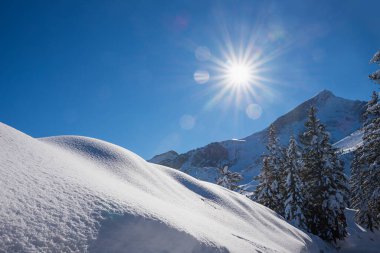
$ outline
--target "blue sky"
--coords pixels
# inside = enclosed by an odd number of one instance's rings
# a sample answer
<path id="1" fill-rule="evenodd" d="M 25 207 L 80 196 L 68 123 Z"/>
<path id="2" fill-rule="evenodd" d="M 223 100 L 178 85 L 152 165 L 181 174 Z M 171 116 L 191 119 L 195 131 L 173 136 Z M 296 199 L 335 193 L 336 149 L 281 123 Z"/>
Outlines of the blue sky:
<path id="1" fill-rule="evenodd" d="M 181 152 L 204 145 L 210 142 L 243 137 L 262 129 L 279 116 L 325 88 L 344 98 L 367 100 L 375 86 L 366 76 L 377 68 L 368 64 L 370 58 L 380 47 L 379 16 L 377 12 L 380 7 L 380 1 L 195 1 L 12 1 L 0 2 L 0 120 L 34 137 L 58 135 L 82 135 L 103 139 L 122 146 L 146 158 L 171 149 Z M 263 61 L 260 87 L 252 85 L 255 95 L 238 103 L 234 94 L 214 100 L 222 87 L 213 77 L 219 74 L 214 60 L 200 61 L 195 55 L 196 49 L 207 47 L 214 59 L 226 62 L 225 50 L 231 45 L 237 52 L 250 46 L 257 52 L 258 61 Z M 250 103 L 258 104 L 263 110 L 259 118 L 253 120 L 247 116 L 246 109 Z M 193 73 L 198 70 L 208 71 L 211 77 L 208 82 L 199 85 L 194 79 Z"/>

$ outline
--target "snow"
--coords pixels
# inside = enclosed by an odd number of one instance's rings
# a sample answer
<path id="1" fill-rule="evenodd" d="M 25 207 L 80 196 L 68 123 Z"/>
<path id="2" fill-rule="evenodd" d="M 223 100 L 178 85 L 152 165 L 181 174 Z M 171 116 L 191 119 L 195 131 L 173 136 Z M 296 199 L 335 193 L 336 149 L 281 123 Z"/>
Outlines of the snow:
<path id="1" fill-rule="evenodd" d="M 352 152 L 362 145 L 362 143 L 363 131 L 359 130 L 357 130 L 348 136 L 335 143 L 333 146 L 338 149 L 344 154 Z"/>
<path id="2" fill-rule="evenodd" d="M 359 252 L 366 253 L 378 253 L 380 248 L 380 231 L 372 232 L 368 231 L 359 225 L 354 222 L 354 216 L 356 211 L 352 209 L 346 209 L 345 213 L 347 220 L 347 224 L 348 236 L 346 240 L 338 242 L 339 253 L 361 253 Z"/>
<path id="3" fill-rule="evenodd" d="M 0 252 L 136 252 L 140 253 L 161 252 L 294 252 L 319 252 L 319 248 L 308 235 L 290 225 L 270 210 L 250 200 L 244 196 L 210 183 L 199 181 L 179 171 L 147 162 L 135 154 L 118 146 L 99 140 L 85 137 L 69 136 L 34 139 L 0 122 Z"/>

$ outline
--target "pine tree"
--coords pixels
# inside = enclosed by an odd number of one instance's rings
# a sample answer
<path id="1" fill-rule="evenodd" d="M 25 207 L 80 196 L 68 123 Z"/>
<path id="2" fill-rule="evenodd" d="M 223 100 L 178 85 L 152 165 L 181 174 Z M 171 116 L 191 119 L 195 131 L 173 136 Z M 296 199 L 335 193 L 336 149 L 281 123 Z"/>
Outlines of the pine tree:
<path id="1" fill-rule="evenodd" d="M 268 144 L 267 146 L 268 154 L 264 156 L 263 161 L 263 165 L 262 170 L 259 176 L 254 179 L 259 180 L 259 184 L 256 189 L 255 194 L 256 201 L 264 205 L 282 215 L 284 214 L 284 180 L 283 178 L 284 174 L 283 170 L 284 166 L 284 152 L 279 143 L 275 129 L 273 124 L 269 127 L 268 138 Z"/>
<path id="2" fill-rule="evenodd" d="M 380 143 L 380 105 L 378 93 L 374 91 L 371 100 L 367 103 L 366 110 L 364 114 L 363 133 L 363 145 L 355 151 L 353 161 L 351 165 L 351 174 L 352 204 L 358 211 L 355 216 L 357 222 L 372 231 L 380 228 Z M 376 83 L 380 84 L 380 70 L 378 70 L 369 76 Z M 380 64 L 380 51 L 378 51 L 371 60 L 370 63 Z"/>
<path id="3" fill-rule="evenodd" d="M 234 191 L 238 189 L 239 189 L 238 182 L 240 182 L 243 178 L 241 174 L 237 172 L 232 172 L 228 170 L 228 166 L 224 166 L 223 168 L 219 169 L 219 178 L 218 178 L 216 183 L 226 188 Z"/>
<path id="4" fill-rule="evenodd" d="M 301 142 L 303 145 L 303 160 L 305 169 L 301 175 L 305 185 L 304 195 L 306 199 L 306 204 L 305 213 L 308 229 L 311 233 L 315 234 L 328 241 L 333 241 L 344 238 L 347 234 L 346 229 L 346 219 L 344 214 L 344 210 L 348 203 L 348 187 L 347 180 L 344 174 L 342 162 L 337 157 L 336 151 L 329 142 L 329 135 L 324 126 L 316 117 L 316 109 L 312 106 L 309 111 L 308 119 L 305 124 L 306 130 L 300 137 Z"/>
<path id="5" fill-rule="evenodd" d="M 351 200 L 351 207 L 355 209 L 357 209 L 364 210 L 362 209 L 366 206 L 361 206 L 366 203 L 364 203 L 364 195 L 362 187 L 364 176 L 362 165 L 359 161 L 360 161 L 361 151 L 362 153 L 362 147 L 358 147 L 354 152 L 353 159 L 351 165 L 351 176 L 350 180 Z M 358 222 L 362 224 L 364 223 L 362 222 Z"/>
<path id="6" fill-rule="evenodd" d="M 367 108 L 368 116 L 368 122 L 367 126 L 368 130 L 368 133 L 364 132 L 363 141 L 364 149 L 367 149 L 369 153 L 365 158 L 369 164 L 368 173 L 368 180 L 366 180 L 368 188 L 370 194 L 369 203 L 368 203 L 370 212 L 374 218 L 374 226 L 377 230 L 380 225 L 380 104 L 379 97 L 377 92 L 373 92 L 372 101 L 373 99 L 371 106 Z M 380 84 L 380 69 L 371 75 L 370 74 L 370 79 L 371 79 L 378 84 Z M 380 51 L 378 51 L 371 60 L 371 63 L 374 63 L 380 65 Z"/>
<path id="7" fill-rule="evenodd" d="M 276 194 L 273 192 L 272 187 L 274 179 L 273 173 L 273 169 L 270 164 L 270 159 L 266 155 L 263 159 L 263 165 L 261 171 L 261 173 L 254 179 L 260 182 L 257 186 L 253 196 L 255 201 L 273 210 L 277 209 L 277 203 L 274 197 L 272 197 Z"/>
<path id="8" fill-rule="evenodd" d="M 289 142 L 289 145 L 286 152 L 285 167 L 285 196 L 284 194 L 285 200 L 284 204 L 285 206 L 285 219 L 296 226 L 302 229 L 306 229 L 306 219 L 304 213 L 305 200 L 304 195 L 303 188 L 304 186 L 301 177 L 301 173 L 303 168 L 303 164 L 297 143 L 294 137 L 292 136 Z"/>
<path id="9" fill-rule="evenodd" d="M 357 149 L 351 166 L 351 170 L 352 197 L 353 207 L 359 209 L 355 217 L 357 222 L 372 231 L 380 227 L 380 145 L 380 104 L 377 92 L 373 92 L 371 100 L 367 104 L 367 108 L 363 118 L 365 118 L 363 126 L 363 145 Z"/>

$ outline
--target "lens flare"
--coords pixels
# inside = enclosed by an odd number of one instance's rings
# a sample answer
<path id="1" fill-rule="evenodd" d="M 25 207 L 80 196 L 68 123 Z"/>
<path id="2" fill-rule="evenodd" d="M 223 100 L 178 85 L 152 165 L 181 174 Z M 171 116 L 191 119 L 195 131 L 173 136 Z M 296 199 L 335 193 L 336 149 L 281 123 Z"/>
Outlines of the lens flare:
<path id="1" fill-rule="evenodd" d="M 194 77 L 193 75 L 195 81 L 199 84 L 204 84 L 209 81 L 210 77 L 209 72 L 204 70 L 198 70 L 194 73 Z"/>
<path id="2" fill-rule="evenodd" d="M 260 118 L 262 113 L 262 109 L 260 105 L 256 104 L 249 104 L 246 109 L 246 113 L 249 118 L 254 120 Z"/>
<path id="3" fill-rule="evenodd" d="M 190 130 L 193 129 L 196 123 L 196 120 L 194 116 L 185 114 L 181 117 L 179 122 L 182 129 L 186 130 Z"/>

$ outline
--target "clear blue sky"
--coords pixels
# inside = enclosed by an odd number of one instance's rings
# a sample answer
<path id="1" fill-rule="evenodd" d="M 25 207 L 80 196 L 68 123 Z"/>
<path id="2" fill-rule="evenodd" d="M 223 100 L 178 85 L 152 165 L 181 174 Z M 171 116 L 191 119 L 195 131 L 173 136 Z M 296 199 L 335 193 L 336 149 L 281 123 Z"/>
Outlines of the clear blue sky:
<path id="1" fill-rule="evenodd" d="M 11 0 L 0 2 L 0 121 L 35 137 L 59 135 L 82 135 L 103 139 L 122 146 L 146 158 L 171 149 L 181 152 L 204 145 L 213 141 L 244 137 L 265 127 L 276 118 L 323 89 L 329 89 L 339 96 L 354 99 L 366 100 L 376 87 L 366 77 L 377 68 L 368 64 L 370 58 L 380 47 L 380 1 L 195 1 L 141 1 L 25 1 Z M 223 51 L 229 42 L 238 48 L 240 43 L 254 37 L 256 49 L 262 59 L 270 59 L 262 66 L 267 70 L 261 75 L 270 81 L 263 81 L 260 89 L 254 87 L 256 96 L 250 100 L 262 107 L 262 115 L 254 120 L 246 116 L 246 104 L 228 104 L 225 98 L 209 105 L 220 89 L 212 80 L 204 84 L 198 84 L 193 77 L 194 72 L 200 69 L 209 71 L 212 79 L 215 71 L 212 61 L 199 61 L 194 53 L 198 47 L 207 47 L 214 58 L 224 60 Z"/>

